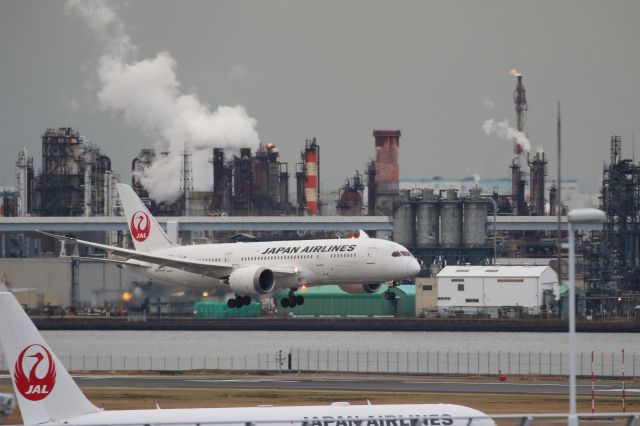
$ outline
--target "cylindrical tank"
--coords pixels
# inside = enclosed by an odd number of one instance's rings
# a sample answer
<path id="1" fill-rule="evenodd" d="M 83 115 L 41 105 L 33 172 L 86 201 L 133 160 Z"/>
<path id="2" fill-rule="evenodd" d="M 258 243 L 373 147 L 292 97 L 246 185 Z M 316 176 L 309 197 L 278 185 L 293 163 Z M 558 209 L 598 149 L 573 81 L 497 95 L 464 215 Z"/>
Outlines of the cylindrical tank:
<path id="1" fill-rule="evenodd" d="M 462 234 L 463 220 L 462 203 L 458 197 L 457 190 L 449 189 L 446 193 L 446 198 L 443 202 L 442 200 L 440 209 L 441 215 L 440 242 L 442 248 L 454 248 L 462 246 Z"/>
<path id="2" fill-rule="evenodd" d="M 434 189 L 423 189 L 422 196 L 422 201 L 417 203 L 416 210 L 416 247 L 437 247 L 439 243 L 439 202 L 434 193 Z"/>
<path id="3" fill-rule="evenodd" d="M 401 201 L 396 207 L 394 212 L 393 231 L 393 240 L 398 243 L 406 247 L 415 247 L 415 234 L 416 212 L 416 204 L 412 201 Z"/>
<path id="4" fill-rule="evenodd" d="M 338 202 L 337 209 L 337 214 L 340 216 L 354 216 L 362 214 L 362 198 L 361 193 L 354 189 L 345 189 L 342 193 Z"/>
<path id="5" fill-rule="evenodd" d="M 481 198 L 481 190 L 478 188 L 473 188 L 469 190 L 469 197 L 465 200 L 464 207 L 463 243 L 464 247 L 481 247 L 485 246 L 486 228 L 488 205 L 486 201 Z"/>

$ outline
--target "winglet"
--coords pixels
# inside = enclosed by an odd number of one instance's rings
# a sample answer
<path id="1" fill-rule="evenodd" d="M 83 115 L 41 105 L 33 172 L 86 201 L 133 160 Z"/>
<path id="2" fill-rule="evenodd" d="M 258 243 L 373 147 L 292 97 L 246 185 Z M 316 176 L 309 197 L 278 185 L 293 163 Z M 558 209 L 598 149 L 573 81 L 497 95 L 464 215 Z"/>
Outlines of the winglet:
<path id="1" fill-rule="evenodd" d="M 367 233 L 363 230 L 359 230 L 358 233 L 359 233 L 358 238 L 359 239 L 366 239 L 370 238 Z"/>
<path id="2" fill-rule="evenodd" d="M 60 361 L 46 343 L 22 307 L 11 293 L 0 291 L 0 341 L 9 370 L 18 404 L 25 425 L 33 425 L 48 422 L 56 422 L 83 414 L 101 411 L 88 400 L 73 380 Z"/>

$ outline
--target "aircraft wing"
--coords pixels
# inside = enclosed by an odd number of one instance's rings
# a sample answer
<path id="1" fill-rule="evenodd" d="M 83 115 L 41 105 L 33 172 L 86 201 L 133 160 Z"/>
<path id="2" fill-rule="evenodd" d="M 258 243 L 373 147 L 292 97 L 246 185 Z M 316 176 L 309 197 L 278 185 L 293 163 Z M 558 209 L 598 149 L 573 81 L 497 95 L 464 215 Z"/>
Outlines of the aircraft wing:
<path id="1" fill-rule="evenodd" d="M 209 262 L 201 261 L 180 257 L 149 253 L 107 245 L 92 242 L 69 237 L 52 234 L 41 231 L 36 232 L 56 239 L 60 241 L 68 241 L 82 245 L 92 247 L 116 254 L 130 260 L 136 260 L 146 262 L 157 265 L 160 267 L 170 267 L 205 276 L 209 276 L 215 278 L 224 278 L 231 274 L 234 268 L 232 264 L 223 262 Z"/>

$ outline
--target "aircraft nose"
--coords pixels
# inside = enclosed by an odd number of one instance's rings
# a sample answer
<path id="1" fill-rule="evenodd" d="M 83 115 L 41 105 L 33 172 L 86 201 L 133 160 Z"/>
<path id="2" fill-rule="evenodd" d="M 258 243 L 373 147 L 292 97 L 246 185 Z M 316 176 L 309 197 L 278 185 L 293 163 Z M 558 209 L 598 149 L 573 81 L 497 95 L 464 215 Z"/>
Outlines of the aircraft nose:
<path id="1" fill-rule="evenodd" d="M 419 274 L 421 268 L 418 262 L 415 258 L 412 258 L 409 262 L 407 268 L 407 272 L 409 276 L 413 277 Z"/>

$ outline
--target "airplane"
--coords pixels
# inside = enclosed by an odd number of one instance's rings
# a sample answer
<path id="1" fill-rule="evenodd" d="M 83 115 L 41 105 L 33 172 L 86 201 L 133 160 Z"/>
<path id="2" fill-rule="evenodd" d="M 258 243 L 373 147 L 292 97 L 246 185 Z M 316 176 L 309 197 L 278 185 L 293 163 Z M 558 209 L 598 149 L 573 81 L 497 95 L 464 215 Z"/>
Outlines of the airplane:
<path id="1" fill-rule="evenodd" d="M 0 343 L 4 352 L 16 397 L 22 416 L 24 425 L 100 426 L 105 425 L 207 425 L 262 426 L 424 426 L 436 425 L 447 426 L 454 425 L 495 426 L 495 422 L 483 412 L 465 406 L 446 404 L 351 405 L 345 402 L 335 403 L 329 406 L 269 406 L 226 408 L 165 409 L 102 410 L 89 401 L 48 345 L 23 309 L 11 293 L 3 292 L 0 296 Z"/>
<path id="2" fill-rule="evenodd" d="M 296 293 L 299 288 L 336 283 L 345 291 L 351 293 L 374 293 L 386 282 L 396 283 L 404 279 L 416 277 L 420 270 L 420 265 L 405 247 L 392 241 L 371 238 L 362 230 L 357 238 L 260 242 L 246 242 L 181 246 L 172 241 L 130 186 L 117 183 L 117 188 L 135 250 L 127 249 L 41 232 L 54 238 L 104 250 L 127 258 L 122 264 L 152 279 L 157 279 L 203 290 L 223 288 L 236 294 L 226 302 L 230 308 L 239 308 L 251 303 L 252 298 L 272 297 L 276 290 L 289 288 L 289 294 L 280 300 L 281 307 L 293 307 L 304 304 L 304 296 Z M 385 299 L 392 299 L 395 295 L 389 289 L 385 294 Z"/>

